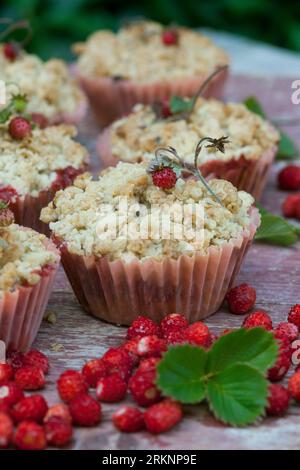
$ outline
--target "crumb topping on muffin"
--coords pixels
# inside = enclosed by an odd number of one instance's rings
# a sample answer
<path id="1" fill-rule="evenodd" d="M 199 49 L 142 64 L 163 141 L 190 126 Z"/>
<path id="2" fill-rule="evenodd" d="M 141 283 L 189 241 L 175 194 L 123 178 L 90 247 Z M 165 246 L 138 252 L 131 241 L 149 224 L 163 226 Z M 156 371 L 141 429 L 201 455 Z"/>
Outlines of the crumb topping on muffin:
<path id="1" fill-rule="evenodd" d="M 109 31 L 100 31 L 91 35 L 85 43 L 74 44 L 74 52 L 79 55 L 78 62 L 79 69 L 85 76 L 98 77 L 111 77 L 136 80 L 146 83 L 162 80 L 172 80 L 183 77 L 210 73 L 218 66 L 228 64 L 228 57 L 224 51 L 218 47 L 208 38 L 196 31 L 181 27 L 175 29 L 178 39 L 175 45 L 165 45 L 162 39 L 164 27 L 158 23 L 147 21 L 140 21 L 131 24 L 121 29 L 116 34 Z"/>
<path id="2" fill-rule="evenodd" d="M 127 162 L 139 162 L 151 158 L 153 150 L 158 146 L 170 145 L 176 148 L 179 154 L 189 163 L 193 163 L 195 144 L 203 137 L 207 135 L 217 138 L 227 134 L 230 142 L 226 146 L 224 154 L 220 154 L 216 149 L 203 148 L 199 160 L 200 164 L 216 159 L 226 161 L 233 159 L 238 159 L 242 156 L 246 159 L 259 159 L 263 153 L 278 143 L 280 135 L 270 123 L 247 109 L 245 105 L 237 103 L 225 103 L 212 99 L 208 100 L 199 98 L 193 111 L 187 120 L 183 119 L 172 121 L 157 119 L 151 106 L 139 104 L 135 106 L 133 111 L 130 115 L 115 122 L 112 126 L 110 132 L 110 141 L 112 145 L 112 153 L 114 157 Z"/>
<path id="3" fill-rule="evenodd" d="M 10 185 L 21 195 L 29 194 L 36 197 L 41 190 L 48 189 L 57 177 L 57 171 L 71 166 L 77 169 L 84 167 L 88 160 L 88 155 L 87 150 L 79 143 L 72 139 L 78 133 L 74 126 L 63 124 L 56 126 L 51 126 L 44 129 L 35 128 L 30 135 L 26 137 L 21 141 L 14 140 L 10 135 L 6 124 L 0 126 L 0 186 Z"/>
<path id="4" fill-rule="evenodd" d="M 56 193 L 54 200 L 41 212 L 41 220 L 49 224 L 55 236 L 62 242 L 67 244 L 68 249 L 72 254 L 85 255 L 106 256 L 111 260 L 121 259 L 127 263 L 135 259 L 144 260 L 149 258 L 162 259 L 167 256 L 176 259 L 182 254 L 192 255 L 197 251 L 205 253 L 208 247 L 220 245 L 241 235 L 244 229 L 249 226 L 250 218 L 249 211 L 253 201 L 252 196 L 242 191 L 238 191 L 230 182 L 216 179 L 210 181 L 210 187 L 223 203 L 218 203 L 198 180 L 191 179 L 185 180 L 179 178 L 174 188 L 169 190 L 162 190 L 153 184 L 151 176 L 147 173 L 145 164 L 133 164 L 120 162 L 116 167 L 105 170 L 95 182 L 89 174 L 80 175 L 75 181 L 74 185 Z M 172 208 L 170 215 L 170 231 L 166 237 L 162 234 L 160 221 L 165 222 L 168 207 Z M 186 222 L 190 222 L 194 233 L 189 233 L 182 229 Z M 200 225 L 195 217 L 196 211 L 204 210 Z M 128 227 L 137 229 L 136 236 L 129 236 Z M 194 208 L 192 213 L 182 211 L 182 206 Z M 149 209 L 153 215 L 158 215 L 158 219 L 149 218 Z M 201 225 L 201 237 L 196 236 Z M 126 196 L 127 206 L 122 205 Z"/>
<path id="5" fill-rule="evenodd" d="M 12 224 L 7 227 L 0 229 L 0 297 L 4 291 L 13 290 L 16 285 L 33 285 L 39 282 L 42 274 L 41 269 L 46 266 L 57 262 L 57 255 L 46 249 L 44 242 L 47 237 L 30 229 L 25 229 L 16 224 Z"/>
<path id="6" fill-rule="evenodd" d="M 76 112 L 78 106 L 85 97 L 76 82 L 71 76 L 66 65 L 62 60 L 54 59 L 44 62 L 38 56 L 21 52 L 15 61 L 8 60 L 3 53 L 3 45 L 0 44 L 0 80 L 12 85 L 7 87 L 7 94 L 16 92 L 16 88 L 11 84 L 16 83 L 21 93 L 26 93 L 28 100 L 27 113 L 37 112 L 42 114 L 50 120 L 58 115 Z"/>

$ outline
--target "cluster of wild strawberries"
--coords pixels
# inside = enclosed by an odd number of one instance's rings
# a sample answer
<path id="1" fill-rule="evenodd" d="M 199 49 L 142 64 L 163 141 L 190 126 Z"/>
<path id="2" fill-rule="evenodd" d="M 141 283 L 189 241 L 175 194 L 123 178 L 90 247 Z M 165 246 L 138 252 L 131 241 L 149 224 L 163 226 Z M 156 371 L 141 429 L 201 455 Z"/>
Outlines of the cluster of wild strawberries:
<path id="1" fill-rule="evenodd" d="M 296 165 L 288 165 L 279 172 L 278 177 L 278 184 L 279 188 L 283 190 L 296 191 L 300 191 L 300 167 Z M 282 210 L 285 217 L 291 218 L 295 218 L 300 220 L 300 192 L 288 195 L 285 199 L 283 203 Z"/>
<path id="2" fill-rule="evenodd" d="M 49 369 L 49 362 L 44 354 L 36 350 L 32 350 L 25 354 L 15 352 L 11 354 L 6 364 L 0 364 L 0 447 L 7 447 L 12 444 L 19 449 L 43 450 L 47 445 L 59 447 L 67 445 L 72 438 L 73 426 L 96 426 L 101 420 L 101 403 L 117 403 L 122 401 L 129 391 L 135 405 L 120 405 L 112 415 L 112 420 L 116 428 L 123 432 L 135 432 L 145 429 L 155 434 L 167 431 L 177 424 L 183 417 L 181 404 L 162 396 L 156 384 L 156 368 L 163 354 L 170 345 L 187 343 L 207 348 L 211 346 L 217 338 L 204 323 L 198 322 L 189 325 L 185 317 L 180 314 L 175 313 L 166 316 L 159 325 L 147 317 L 139 316 L 127 330 L 126 340 L 121 346 L 108 349 L 102 357 L 91 360 L 85 363 L 81 371 L 73 370 L 65 370 L 57 380 L 57 390 L 62 402 L 49 407 L 44 397 L 40 394 L 25 396 L 24 392 L 42 390 L 45 385 L 45 377 Z M 253 312 L 245 318 L 242 327 L 249 328 L 260 326 L 273 332 L 280 345 L 280 352 L 277 362 L 268 373 L 268 377 L 272 383 L 281 380 L 291 366 L 292 342 L 298 337 L 300 325 L 300 305 L 295 305 L 290 311 L 287 322 L 282 322 L 273 330 L 272 320 L 266 312 L 261 311 Z M 268 415 L 279 415 L 287 410 L 291 397 L 300 402 L 300 370 L 290 378 L 288 389 L 276 384 L 270 384 L 270 396 L 267 411 Z M 255 302 L 255 290 L 244 284 L 231 290 L 227 296 L 230 309 L 237 314 L 244 313 L 252 308 Z M 225 330 L 222 334 L 226 334 L 231 330 Z"/>

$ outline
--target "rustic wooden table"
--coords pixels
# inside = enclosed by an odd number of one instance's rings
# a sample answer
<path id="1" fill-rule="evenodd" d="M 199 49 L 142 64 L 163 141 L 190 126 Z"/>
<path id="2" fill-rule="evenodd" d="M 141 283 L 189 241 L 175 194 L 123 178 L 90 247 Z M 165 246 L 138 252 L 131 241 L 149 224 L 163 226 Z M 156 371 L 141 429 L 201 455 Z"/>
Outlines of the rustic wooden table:
<path id="1" fill-rule="evenodd" d="M 227 427 L 219 423 L 210 415 L 205 406 L 186 407 L 186 417 L 172 432 L 156 437 L 145 432 L 131 435 L 117 432 L 112 425 L 110 417 L 115 406 L 103 405 L 103 421 L 98 427 L 90 429 L 77 428 L 70 449 L 103 449 L 107 450 L 168 449 L 300 449 L 300 407 L 292 406 L 286 416 L 276 419 L 267 418 L 258 425 L 240 429 Z M 48 307 L 48 311 L 55 311 L 58 321 L 53 325 L 44 321 L 34 345 L 49 355 L 51 362 L 51 371 L 47 380 L 46 395 L 51 405 L 58 401 L 55 385 L 56 380 L 61 371 L 67 368 L 80 368 L 87 359 L 102 355 L 107 348 L 120 344 L 125 334 L 125 328 L 110 325 L 88 316 L 78 305 L 62 269 L 60 269 Z M 285 319 L 290 306 L 300 301 L 300 243 L 290 248 L 282 248 L 255 243 L 250 250 L 237 282 L 247 281 L 257 289 L 257 307 L 265 309 L 272 315 L 273 320 L 277 322 Z M 291 104 L 291 82 L 298 77 L 275 79 L 248 78 L 241 76 L 234 76 L 229 81 L 226 92 L 226 99 L 239 100 L 251 94 L 256 95 L 263 103 L 270 116 L 287 115 L 300 115 L 300 107 Z M 276 173 L 281 163 L 274 165 L 262 202 L 265 207 L 279 213 L 282 201 L 285 195 L 276 189 Z M 93 171 L 99 170 L 100 166 L 95 150 L 95 139 L 97 135 L 97 127 L 90 115 L 80 128 L 80 140 L 87 145 L 92 155 Z M 216 334 L 226 327 L 238 327 L 243 319 L 230 314 L 224 307 L 206 322 Z M 299 127 L 288 127 L 288 132 L 296 138 L 300 147 Z"/>

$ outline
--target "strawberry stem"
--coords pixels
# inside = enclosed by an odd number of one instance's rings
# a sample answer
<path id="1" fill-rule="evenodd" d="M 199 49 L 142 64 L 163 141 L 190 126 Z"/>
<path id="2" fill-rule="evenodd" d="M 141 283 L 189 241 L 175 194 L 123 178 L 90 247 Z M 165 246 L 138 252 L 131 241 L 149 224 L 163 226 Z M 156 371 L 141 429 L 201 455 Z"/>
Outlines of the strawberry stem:
<path id="1" fill-rule="evenodd" d="M 27 33 L 25 37 L 22 41 L 14 41 L 18 46 L 23 47 L 30 41 L 32 34 L 32 30 L 30 25 L 28 21 L 26 20 L 22 20 L 14 22 L 13 20 L 7 18 L 3 18 L 1 19 L 0 20 L 0 24 L 2 24 L 7 25 L 6 29 L 0 33 L 0 41 L 1 41 L 10 35 L 14 32 L 20 30 L 25 30 Z"/>

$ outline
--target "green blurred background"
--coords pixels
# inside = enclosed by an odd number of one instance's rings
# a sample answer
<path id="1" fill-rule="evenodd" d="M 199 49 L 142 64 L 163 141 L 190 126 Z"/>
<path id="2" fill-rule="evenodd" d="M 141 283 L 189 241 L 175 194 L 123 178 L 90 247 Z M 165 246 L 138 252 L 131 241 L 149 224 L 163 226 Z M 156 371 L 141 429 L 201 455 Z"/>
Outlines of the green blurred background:
<path id="1" fill-rule="evenodd" d="M 76 41 L 85 39 L 87 35 L 96 29 L 105 28 L 117 29 L 124 19 L 142 16 L 157 20 L 165 24 L 176 23 L 196 27 L 203 26 L 235 33 L 290 49 L 300 51 L 300 2 L 291 0 L 279 1 L 273 0 L 139 0 L 135 1 L 117 0 L 0 0 L 0 17 L 5 17 L 30 20 L 34 32 L 32 40 L 28 49 L 37 53 L 43 57 L 57 56 L 66 58 L 70 57 L 70 44 Z"/>

